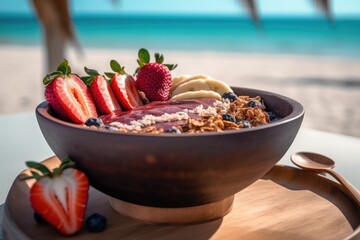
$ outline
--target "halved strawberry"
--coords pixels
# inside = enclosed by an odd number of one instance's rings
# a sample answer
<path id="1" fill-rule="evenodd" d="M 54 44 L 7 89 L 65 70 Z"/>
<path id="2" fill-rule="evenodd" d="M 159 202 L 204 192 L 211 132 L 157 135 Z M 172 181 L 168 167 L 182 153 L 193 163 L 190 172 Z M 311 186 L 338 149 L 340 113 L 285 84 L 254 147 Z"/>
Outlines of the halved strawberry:
<path id="1" fill-rule="evenodd" d="M 36 169 L 43 173 L 41 175 L 34 171 L 31 171 L 32 175 L 24 178 L 25 179 L 34 178 L 37 180 L 30 190 L 30 199 L 31 205 L 35 212 L 36 212 L 60 232 L 66 235 L 71 235 L 77 232 L 82 228 L 88 196 L 89 182 L 87 176 L 79 170 L 70 167 L 73 165 L 69 158 L 62 162 L 59 168 L 54 169 L 52 173 L 46 166 L 39 163 L 33 162 L 26 162 L 28 167 Z"/>
<path id="2" fill-rule="evenodd" d="M 119 63 L 114 60 L 111 60 L 110 65 L 112 69 L 115 73 L 104 73 L 111 78 L 111 87 L 113 90 L 116 97 L 123 108 L 127 110 L 130 110 L 143 105 L 143 103 L 139 95 L 134 78 L 130 75 L 126 74 L 123 67 L 120 66 Z"/>
<path id="3" fill-rule="evenodd" d="M 87 86 L 89 86 L 91 94 L 94 100 L 97 109 L 100 114 L 108 114 L 116 110 L 122 110 L 118 102 L 108 81 L 95 70 L 84 67 L 85 72 L 90 76 L 82 77 L 81 78 Z"/>
<path id="4" fill-rule="evenodd" d="M 53 81 L 47 85 L 45 89 L 45 98 L 48 102 L 51 107 L 59 116 L 61 118 L 64 120 L 70 120 L 67 113 L 66 112 L 61 106 L 59 102 L 55 96 L 54 88 L 53 84 L 54 86 L 55 81 Z"/>
<path id="5" fill-rule="evenodd" d="M 48 74 L 43 80 L 43 82 L 46 86 L 45 93 L 45 97 L 49 104 L 57 114 L 61 117 L 65 119 L 70 119 L 72 122 L 81 124 L 85 122 L 89 117 L 98 117 L 96 110 L 90 91 L 77 75 L 71 74 L 71 69 L 68 64 L 67 60 L 63 60 L 55 72 Z"/>

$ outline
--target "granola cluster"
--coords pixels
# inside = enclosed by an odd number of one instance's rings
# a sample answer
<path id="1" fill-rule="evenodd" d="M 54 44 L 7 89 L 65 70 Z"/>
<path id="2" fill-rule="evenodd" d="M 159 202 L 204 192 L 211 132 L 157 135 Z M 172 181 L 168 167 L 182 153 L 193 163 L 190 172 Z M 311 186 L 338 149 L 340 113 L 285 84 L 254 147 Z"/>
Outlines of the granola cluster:
<path id="1" fill-rule="evenodd" d="M 265 124 L 270 122 L 270 118 L 268 114 L 265 110 L 266 108 L 264 103 L 261 97 L 257 96 L 253 98 L 251 98 L 248 96 L 239 96 L 234 102 L 230 103 L 230 107 L 229 112 L 231 114 L 239 121 L 244 120 L 250 122 L 251 126 L 256 126 Z"/>
<path id="2" fill-rule="evenodd" d="M 238 130 L 244 128 L 253 127 L 269 123 L 270 119 L 268 114 L 265 110 L 265 106 L 262 100 L 259 96 L 252 98 L 248 96 L 239 96 L 237 99 L 229 104 L 229 108 L 226 114 L 235 117 L 235 121 L 231 121 L 224 119 L 224 115 L 220 114 L 216 115 L 217 116 L 204 117 L 199 120 L 189 119 L 187 124 L 183 126 L 180 126 L 180 131 L 188 133 L 215 132 L 221 132 L 227 130 Z M 217 113 L 221 113 L 219 108 Z"/>
<path id="3" fill-rule="evenodd" d="M 242 127 L 237 124 L 233 122 L 229 121 L 223 120 L 221 115 L 217 115 L 214 117 L 212 116 L 207 118 L 203 118 L 199 120 L 191 119 L 192 118 L 189 119 L 187 124 L 183 126 L 180 126 L 181 133 L 182 132 L 191 133 L 212 132 L 221 132 L 225 130 L 230 130 L 239 129 Z"/>
<path id="4" fill-rule="evenodd" d="M 215 132 L 220 132 L 228 130 L 238 130 L 244 128 L 254 127 L 265 124 L 270 123 L 270 118 L 263 101 L 259 96 L 252 98 L 248 96 L 238 96 L 235 100 L 231 102 L 228 100 L 216 101 L 213 107 L 205 108 L 201 105 L 192 110 L 187 110 L 183 112 L 170 115 L 164 121 L 182 120 L 183 124 L 178 124 L 170 129 L 165 130 L 161 127 L 157 127 L 154 121 L 145 121 L 143 119 L 133 123 L 133 125 L 127 125 L 116 122 L 110 124 L 113 129 L 120 132 L 145 133 L 160 134 L 165 132 L 180 133 L 192 133 Z M 196 118 L 190 117 L 187 113 L 196 113 L 198 117 Z M 181 119 L 173 119 L 177 115 L 181 115 Z M 153 117 L 153 120 L 165 118 L 163 117 Z M 145 120 L 151 116 L 145 116 Z"/>

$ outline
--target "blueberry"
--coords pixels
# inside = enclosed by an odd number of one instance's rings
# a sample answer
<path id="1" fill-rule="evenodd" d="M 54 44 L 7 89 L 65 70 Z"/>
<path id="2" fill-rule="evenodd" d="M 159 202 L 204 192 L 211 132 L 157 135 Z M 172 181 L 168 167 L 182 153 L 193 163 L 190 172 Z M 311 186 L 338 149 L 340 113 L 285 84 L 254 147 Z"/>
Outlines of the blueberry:
<path id="1" fill-rule="evenodd" d="M 267 113 L 269 117 L 270 121 L 273 121 L 278 119 L 278 117 L 274 112 L 271 111 L 267 112 Z"/>
<path id="2" fill-rule="evenodd" d="M 177 134 L 181 134 L 181 131 L 179 129 L 175 128 L 170 128 L 172 129 L 167 129 L 163 132 L 168 133 Z"/>
<path id="3" fill-rule="evenodd" d="M 40 224 L 46 224 L 47 222 L 39 213 L 35 212 L 34 212 L 33 216 L 36 222 Z"/>
<path id="4" fill-rule="evenodd" d="M 256 108 L 264 109 L 264 107 L 262 103 L 260 101 L 256 100 L 253 100 L 249 101 L 246 105 L 247 107 Z"/>
<path id="5" fill-rule="evenodd" d="M 223 94 L 222 97 L 224 99 L 229 99 L 231 103 L 232 102 L 235 101 L 237 99 L 237 95 L 235 93 L 231 92 L 227 92 Z"/>
<path id="6" fill-rule="evenodd" d="M 93 232 L 100 232 L 104 230 L 106 226 L 107 222 L 107 219 L 103 216 L 97 213 L 96 213 L 86 218 L 85 225 L 88 231 Z"/>
<path id="7" fill-rule="evenodd" d="M 99 127 L 103 125 L 103 121 L 99 118 L 92 117 L 88 119 L 87 119 L 85 123 L 86 126 L 94 126 Z"/>
<path id="8" fill-rule="evenodd" d="M 223 114 L 222 117 L 223 120 L 233 122 L 235 123 L 236 121 L 235 117 L 233 115 L 229 114 Z"/>
<path id="9" fill-rule="evenodd" d="M 251 127 L 251 123 L 249 121 L 245 120 L 242 120 L 236 123 L 239 125 L 241 125 L 239 124 L 243 125 L 243 128 L 250 128 Z"/>

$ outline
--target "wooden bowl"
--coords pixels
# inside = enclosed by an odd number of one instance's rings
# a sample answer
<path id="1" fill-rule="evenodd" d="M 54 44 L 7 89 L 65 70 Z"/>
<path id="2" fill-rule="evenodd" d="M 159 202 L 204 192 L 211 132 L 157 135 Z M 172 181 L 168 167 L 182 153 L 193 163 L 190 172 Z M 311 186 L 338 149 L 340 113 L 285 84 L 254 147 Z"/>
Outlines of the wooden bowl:
<path id="1" fill-rule="evenodd" d="M 234 92 L 239 95 L 260 96 L 264 99 L 267 109 L 276 112 L 282 119 L 263 126 L 239 130 L 234 130 L 217 133 L 171 135 L 167 134 L 160 135 L 108 132 L 89 128 L 63 121 L 53 116 L 51 110 L 46 102 L 41 103 L 36 110 L 37 119 L 42 132 L 47 142 L 56 155 L 61 159 L 69 156 L 75 161 L 79 169 L 83 170 L 89 178 L 92 186 L 110 196 L 130 203 L 147 206 L 168 208 L 197 206 L 219 201 L 229 197 L 245 188 L 260 178 L 274 166 L 286 152 L 292 143 L 300 127 L 305 112 L 301 104 L 289 98 L 274 93 L 258 90 L 234 87 Z"/>

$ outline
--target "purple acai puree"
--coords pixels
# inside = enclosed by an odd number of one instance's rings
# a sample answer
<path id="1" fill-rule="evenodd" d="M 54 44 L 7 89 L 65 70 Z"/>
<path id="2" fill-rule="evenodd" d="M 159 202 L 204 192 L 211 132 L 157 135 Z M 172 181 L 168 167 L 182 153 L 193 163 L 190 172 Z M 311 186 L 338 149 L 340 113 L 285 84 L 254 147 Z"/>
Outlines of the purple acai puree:
<path id="1" fill-rule="evenodd" d="M 109 114 L 100 117 L 106 126 L 113 122 L 119 122 L 125 124 L 130 124 L 131 121 L 135 120 L 141 120 L 145 115 L 149 115 L 160 116 L 166 113 L 171 114 L 179 112 L 186 110 L 184 109 L 192 110 L 201 105 L 203 105 L 203 108 L 208 108 L 209 106 L 213 106 L 214 102 L 218 100 L 212 98 L 198 98 L 200 99 L 182 100 L 156 101 L 152 102 L 148 104 L 129 111 L 124 112 L 119 110 L 113 112 Z M 157 128 L 161 128 L 166 129 L 172 128 L 173 126 L 177 126 L 185 124 L 188 120 L 179 120 L 181 121 L 161 122 L 155 124 Z M 193 113 L 188 113 L 189 117 L 196 119 L 201 117 L 197 114 Z"/>

